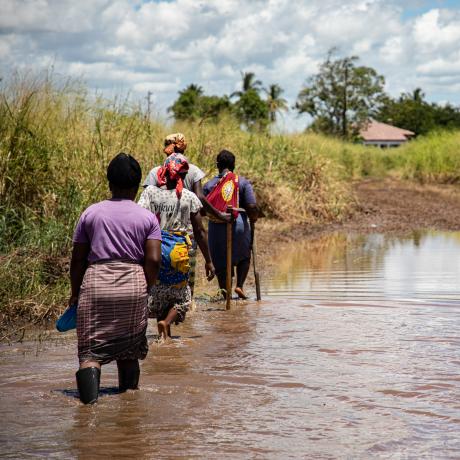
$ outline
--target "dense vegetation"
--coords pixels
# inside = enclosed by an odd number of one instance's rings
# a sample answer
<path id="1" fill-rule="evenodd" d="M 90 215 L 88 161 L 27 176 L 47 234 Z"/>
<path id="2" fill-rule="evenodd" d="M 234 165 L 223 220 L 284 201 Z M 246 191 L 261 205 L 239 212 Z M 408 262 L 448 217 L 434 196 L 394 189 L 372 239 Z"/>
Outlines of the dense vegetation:
<path id="1" fill-rule="evenodd" d="M 416 88 L 413 92 L 401 94 L 398 98 L 391 98 L 387 96 L 375 116 L 377 120 L 395 125 L 395 126 L 412 131 L 417 135 L 424 134 L 441 129 L 447 130 L 456 129 L 460 129 L 460 108 L 454 106 L 450 104 L 441 105 L 434 103 L 430 103 L 425 100 L 425 95 L 420 88 Z"/>
<path id="2" fill-rule="evenodd" d="M 460 178 L 460 134 L 456 132 L 434 134 L 417 140 L 400 149 L 382 150 L 344 142 L 317 134 L 275 135 L 241 130 L 239 120 L 229 113 L 218 122 L 178 122 L 171 128 L 158 121 L 150 121 L 139 108 L 120 100 L 109 101 L 91 98 L 81 84 L 73 82 L 58 82 L 46 76 L 35 80 L 21 79 L 2 83 L 0 102 L 0 307 L 4 325 L 15 316 L 37 320 L 54 314 L 64 304 L 68 288 L 66 276 L 72 230 L 81 211 L 90 204 L 109 196 L 104 172 L 109 161 L 120 150 L 131 152 L 141 163 L 144 173 L 163 160 L 162 141 L 167 132 L 179 130 L 185 133 L 189 145 L 187 155 L 211 176 L 214 172 L 215 155 L 224 147 L 236 153 L 238 171 L 250 177 L 254 184 L 260 202 L 268 217 L 293 223 L 336 222 L 352 212 L 354 203 L 349 180 L 369 176 L 395 174 L 425 182 L 457 182 Z"/>
<path id="3" fill-rule="evenodd" d="M 371 118 L 414 132 L 416 136 L 440 129 L 460 129 L 460 108 L 449 104 L 428 103 L 422 90 L 416 87 L 412 93 L 404 93 L 394 99 L 384 92 L 385 79 L 372 68 L 358 64 L 359 58 L 355 56 L 340 58 L 335 57 L 336 49 L 331 49 L 320 67 L 318 73 L 309 77 L 300 91 L 294 109 L 300 114 L 304 113 L 312 116 L 312 121 L 307 130 L 349 140 L 359 139 L 359 131 Z M 228 95 L 218 96 L 205 95 L 203 88 L 195 84 L 191 84 L 179 92 L 179 96 L 169 109 L 176 120 L 204 123 L 211 120 L 217 122 L 224 116 L 232 115 L 241 125 L 254 132 L 265 132 L 276 120 L 278 114 L 289 110 L 286 100 L 282 97 L 283 89 L 276 83 L 264 88 L 262 82 L 251 72 L 242 73 L 241 90 Z"/>

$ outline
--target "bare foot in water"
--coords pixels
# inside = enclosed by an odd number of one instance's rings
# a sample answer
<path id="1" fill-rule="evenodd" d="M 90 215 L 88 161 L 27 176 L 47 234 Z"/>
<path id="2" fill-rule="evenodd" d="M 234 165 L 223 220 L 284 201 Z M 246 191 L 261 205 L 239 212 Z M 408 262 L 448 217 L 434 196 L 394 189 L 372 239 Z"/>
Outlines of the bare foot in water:
<path id="1" fill-rule="evenodd" d="M 235 288 L 235 293 L 237 294 L 240 299 L 246 300 L 248 298 L 245 294 L 242 288 L 238 287 Z"/>
<path id="2" fill-rule="evenodd" d="M 157 324 L 158 331 L 160 338 L 160 339 L 165 340 L 168 338 L 168 328 L 165 322 L 163 321 L 159 321 Z"/>

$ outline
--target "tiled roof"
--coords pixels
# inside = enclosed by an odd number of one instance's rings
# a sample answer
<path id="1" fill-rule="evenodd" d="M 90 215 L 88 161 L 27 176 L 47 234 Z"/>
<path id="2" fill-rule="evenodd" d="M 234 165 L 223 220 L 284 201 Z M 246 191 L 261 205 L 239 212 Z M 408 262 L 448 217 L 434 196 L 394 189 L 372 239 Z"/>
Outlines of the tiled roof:
<path id="1" fill-rule="evenodd" d="M 403 129 L 398 128 L 387 124 L 371 120 L 364 128 L 360 130 L 360 135 L 364 141 L 407 141 L 410 137 L 415 135 L 415 133 L 411 131 Z"/>

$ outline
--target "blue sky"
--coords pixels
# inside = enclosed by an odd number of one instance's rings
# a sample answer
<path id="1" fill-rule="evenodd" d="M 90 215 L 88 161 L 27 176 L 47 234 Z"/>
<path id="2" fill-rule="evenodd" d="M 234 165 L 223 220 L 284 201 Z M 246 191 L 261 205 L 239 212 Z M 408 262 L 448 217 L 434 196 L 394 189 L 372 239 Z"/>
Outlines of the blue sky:
<path id="1" fill-rule="evenodd" d="M 228 94 L 239 88 L 241 71 L 253 71 L 266 86 L 272 83 L 279 83 L 285 90 L 284 95 L 292 107 L 305 79 L 315 73 L 330 47 L 338 46 L 343 55 L 358 55 L 362 64 L 371 66 L 386 77 L 386 90 L 394 96 L 421 86 L 430 101 L 460 103 L 460 0 L 200 0 L 180 0 L 145 2 L 137 0 L 0 0 L 0 77 L 16 69 L 36 71 L 53 65 L 58 73 L 84 79 L 90 88 L 108 95 L 129 93 L 134 100 L 144 100 L 148 90 L 153 93 L 154 110 L 162 116 L 167 116 L 166 110 L 177 96 L 177 92 L 192 82 L 201 85 L 208 94 Z M 305 117 L 298 118 L 292 111 L 279 121 L 279 129 L 290 131 L 303 129 L 308 121 Z"/>
<path id="2" fill-rule="evenodd" d="M 458 9 L 460 6 L 460 0 L 416 0 L 414 1 L 402 1 L 401 4 L 407 6 L 403 6 L 403 11 L 402 15 L 403 19 L 407 19 L 418 16 L 427 12 L 433 9 L 439 8 L 450 9 Z"/>

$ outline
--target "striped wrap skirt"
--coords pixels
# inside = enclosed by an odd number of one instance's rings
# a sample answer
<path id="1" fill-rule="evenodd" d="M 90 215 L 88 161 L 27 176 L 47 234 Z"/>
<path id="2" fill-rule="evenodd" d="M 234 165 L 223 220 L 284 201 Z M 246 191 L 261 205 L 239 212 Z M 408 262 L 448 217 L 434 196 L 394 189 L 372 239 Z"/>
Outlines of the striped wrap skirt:
<path id="1" fill-rule="evenodd" d="M 123 360 L 144 359 L 148 351 L 146 332 L 148 320 L 148 298 L 146 282 L 143 267 L 137 263 L 121 261 L 110 261 L 106 262 L 91 264 L 86 271 L 80 291 L 77 320 L 78 354 L 79 362 L 94 361 L 105 364 L 113 360 Z"/>

